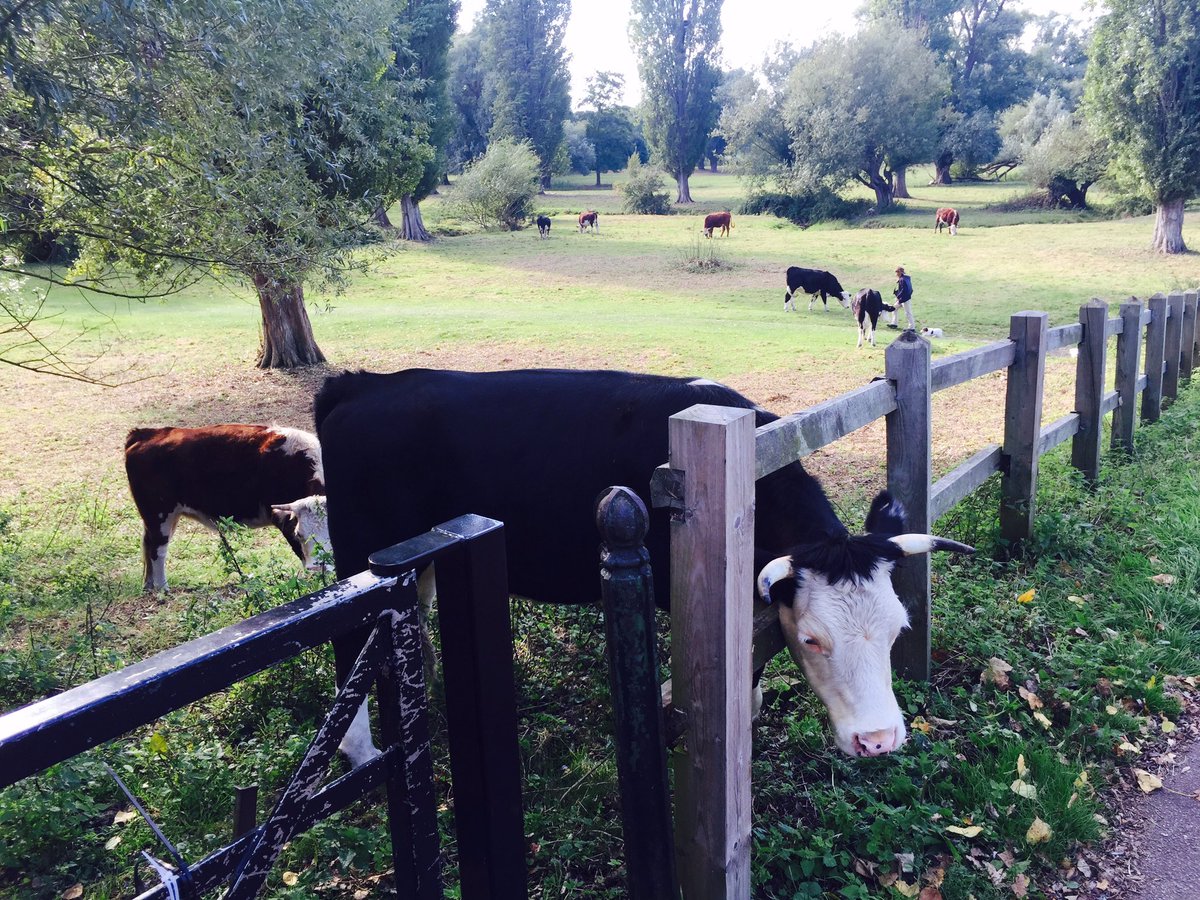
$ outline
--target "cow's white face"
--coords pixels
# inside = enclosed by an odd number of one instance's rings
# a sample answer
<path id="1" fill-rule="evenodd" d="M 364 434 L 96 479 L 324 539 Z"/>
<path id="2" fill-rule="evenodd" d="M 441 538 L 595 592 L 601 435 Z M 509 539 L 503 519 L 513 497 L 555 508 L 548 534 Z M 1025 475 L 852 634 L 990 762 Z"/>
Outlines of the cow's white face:
<path id="1" fill-rule="evenodd" d="M 851 756 L 877 756 L 900 748 L 908 733 L 892 688 L 891 647 L 902 629 L 908 626 L 908 617 L 890 582 L 892 563 L 881 561 L 868 579 L 830 584 L 824 575 L 808 570 L 799 571 L 793 605 L 780 605 L 780 622 L 789 651 L 829 713 L 838 749 Z"/>
<path id="2" fill-rule="evenodd" d="M 844 308 L 849 309 L 851 304 L 851 296 L 849 292 L 843 291 L 839 297 L 841 304 Z"/>
<path id="3" fill-rule="evenodd" d="M 328 552 L 331 548 L 328 530 L 326 503 L 324 496 L 315 495 L 286 504 L 272 505 L 271 510 L 271 520 L 283 533 L 307 569 L 315 571 L 329 571 L 331 567 L 328 562 L 319 559 L 318 546 Z"/>
<path id="4" fill-rule="evenodd" d="M 952 236 L 957 234 L 958 228 L 957 224 L 950 224 L 949 228 L 949 232 Z"/>

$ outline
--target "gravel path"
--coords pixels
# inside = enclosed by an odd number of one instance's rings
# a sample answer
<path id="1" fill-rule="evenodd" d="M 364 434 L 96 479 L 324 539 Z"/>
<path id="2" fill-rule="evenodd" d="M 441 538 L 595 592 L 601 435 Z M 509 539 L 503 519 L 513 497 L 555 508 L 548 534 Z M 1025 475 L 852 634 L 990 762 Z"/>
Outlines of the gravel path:
<path id="1" fill-rule="evenodd" d="M 1142 887 L 1129 900 L 1196 900 L 1200 895 L 1200 800 L 1195 796 L 1200 789 L 1200 743 L 1193 743 L 1178 753 L 1174 766 L 1160 774 L 1164 787 L 1146 797 L 1141 806 L 1147 819 L 1139 850 Z"/>

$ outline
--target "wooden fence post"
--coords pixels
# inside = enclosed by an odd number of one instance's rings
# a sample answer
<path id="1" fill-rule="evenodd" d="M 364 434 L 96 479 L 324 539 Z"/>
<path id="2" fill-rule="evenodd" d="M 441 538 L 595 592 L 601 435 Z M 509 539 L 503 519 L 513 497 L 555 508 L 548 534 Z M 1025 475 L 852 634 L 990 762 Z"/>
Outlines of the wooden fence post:
<path id="1" fill-rule="evenodd" d="M 1048 317 L 1045 312 L 1023 311 L 1010 317 L 1010 338 L 1015 344 L 1014 360 L 1007 373 L 1004 435 L 1003 444 L 1000 519 L 1001 535 L 1011 551 L 1032 534 L 1038 466 Z"/>
<path id="2" fill-rule="evenodd" d="M 751 410 L 696 405 L 669 418 L 670 466 L 684 472 L 684 510 L 671 518 L 672 687 L 675 704 L 687 714 L 686 754 L 677 759 L 675 771 L 677 867 L 685 900 L 747 900 L 750 896 L 750 730 L 755 450 L 755 418 Z"/>
<path id="3" fill-rule="evenodd" d="M 1184 311 L 1181 340 L 1181 377 L 1189 380 L 1196 364 L 1197 308 L 1198 294 L 1194 292 L 1186 292 L 1184 296 L 1183 307 Z"/>
<path id="4" fill-rule="evenodd" d="M 1104 395 L 1106 367 L 1106 330 L 1108 303 L 1094 298 L 1080 308 L 1080 321 L 1083 326 L 1083 336 L 1078 346 L 1075 392 L 1075 411 L 1079 417 L 1077 431 L 1072 440 L 1072 465 L 1081 472 L 1088 483 L 1094 485 L 1098 479 L 1102 437 L 1101 426 L 1103 415 L 1101 407 Z"/>
<path id="5" fill-rule="evenodd" d="M 1184 298 L 1182 294 L 1172 294 L 1167 297 L 1168 315 L 1166 326 L 1165 349 L 1165 366 L 1162 391 L 1164 399 L 1174 402 L 1177 397 L 1180 378 L 1181 346 L 1182 340 Z"/>
<path id="6" fill-rule="evenodd" d="M 1111 442 L 1112 449 L 1131 456 L 1134 451 L 1134 433 L 1137 417 L 1136 413 L 1137 385 L 1140 373 L 1139 364 L 1142 336 L 1141 319 L 1143 308 L 1142 302 L 1132 298 L 1120 306 L 1120 318 L 1124 327 L 1117 341 L 1115 387 L 1120 399 L 1120 405 L 1113 411 Z"/>
<path id="7" fill-rule="evenodd" d="M 1141 418 L 1146 424 L 1157 421 L 1161 413 L 1163 391 L 1167 314 L 1167 297 L 1161 293 L 1157 293 L 1147 300 L 1151 318 L 1146 331 L 1146 349 L 1145 366 L 1146 386 L 1141 398 Z"/>
<path id="8" fill-rule="evenodd" d="M 932 427 L 930 371 L 931 356 L 930 343 L 907 329 L 885 349 L 885 375 L 895 386 L 897 409 L 886 416 L 887 464 L 888 489 L 907 510 L 907 526 L 911 532 L 928 533 L 932 526 L 929 511 L 930 490 L 932 481 Z M 910 628 L 897 639 L 892 652 L 894 666 L 901 677 L 926 682 L 930 674 L 931 635 L 930 618 L 930 554 L 922 554 L 903 559 L 893 572 L 893 583 L 898 595 L 909 611 Z"/>
<path id="9" fill-rule="evenodd" d="M 597 503 L 596 520 L 602 539 L 600 562 L 601 588 L 609 661 L 609 673 L 614 719 L 628 896 L 632 900 L 677 900 L 679 893 L 675 868 L 670 791 L 667 773 L 663 719 L 658 676 L 654 597 L 649 555 L 644 543 L 650 517 L 640 498 L 626 487 L 610 487 Z"/>

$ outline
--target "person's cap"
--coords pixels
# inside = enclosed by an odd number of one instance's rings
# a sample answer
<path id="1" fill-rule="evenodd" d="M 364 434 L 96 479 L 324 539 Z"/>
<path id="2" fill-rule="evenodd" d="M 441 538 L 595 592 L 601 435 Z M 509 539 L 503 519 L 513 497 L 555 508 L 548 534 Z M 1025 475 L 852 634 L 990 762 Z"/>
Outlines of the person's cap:
<path id="1" fill-rule="evenodd" d="M 905 271 L 903 267 L 897 267 L 895 271 L 898 274 L 904 274 Z"/>

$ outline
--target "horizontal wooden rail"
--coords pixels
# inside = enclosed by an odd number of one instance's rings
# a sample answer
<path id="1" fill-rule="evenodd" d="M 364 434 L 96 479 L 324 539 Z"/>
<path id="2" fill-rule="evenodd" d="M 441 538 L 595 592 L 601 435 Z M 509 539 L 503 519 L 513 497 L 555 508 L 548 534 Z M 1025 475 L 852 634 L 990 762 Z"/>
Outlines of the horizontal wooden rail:
<path id="1" fill-rule="evenodd" d="M 932 487 L 930 501 L 930 520 L 934 521 L 979 487 L 992 475 L 1000 471 L 1003 454 L 1000 445 L 992 444 L 978 452 L 936 482 Z"/>
<path id="2" fill-rule="evenodd" d="M 1015 343 L 1010 340 L 1004 340 L 966 351 L 936 361 L 931 364 L 931 391 L 937 392 L 1011 366 L 1015 355 Z"/>
<path id="3" fill-rule="evenodd" d="M 1142 311 L 1140 316 L 1139 325 L 1144 327 L 1152 321 L 1153 316 L 1152 309 L 1147 308 Z"/>
<path id="4" fill-rule="evenodd" d="M 1106 339 L 1113 336 L 1123 334 L 1124 330 L 1124 323 L 1122 319 L 1118 318 L 1109 318 L 1106 320 L 1105 333 Z"/>
<path id="5" fill-rule="evenodd" d="M 1117 408 L 1120 404 L 1120 396 L 1116 391 L 1112 391 L 1105 394 L 1100 405 L 1100 411 L 1101 415 L 1108 414 Z"/>
<path id="6" fill-rule="evenodd" d="M 878 380 L 801 412 L 777 420 L 756 430 L 756 479 L 760 479 L 897 409 L 894 390 L 887 380 Z"/>
<path id="7" fill-rule="evenodd" d="M 1083 339 L 1083 326 L 1079 323 L 1071 324 L 1048 329 L 1046 349 L 1050 352 L 1064 347 L 1077 345 Z"/>
<path id="8" fill-rule="evenodd" d="M 1080 416 L 1076 413 L 1072 412 L 1060 418 L 1050 425 L 1042 428 L 1039 435 L 1038 456 L 1043 455 L 1060 444 L 1072 438 L 1078 432 Z"/>

